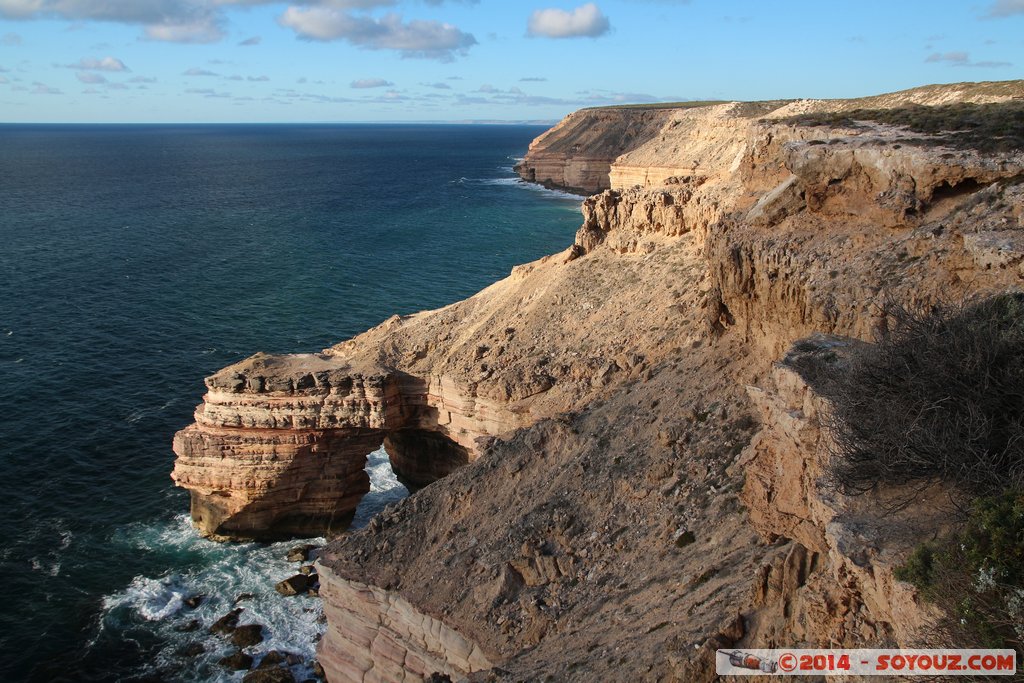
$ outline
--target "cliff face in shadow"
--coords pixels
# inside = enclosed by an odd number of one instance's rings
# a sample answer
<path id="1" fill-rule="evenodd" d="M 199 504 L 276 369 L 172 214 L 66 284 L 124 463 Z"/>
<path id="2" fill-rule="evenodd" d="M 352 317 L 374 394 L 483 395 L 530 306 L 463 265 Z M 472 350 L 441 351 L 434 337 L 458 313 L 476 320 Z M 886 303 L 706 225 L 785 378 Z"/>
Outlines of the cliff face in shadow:
<path id="1" fill-rule="evenodd" d="M 331 681 L 416 680 L 436 671 L 483 680 L 711 680 L 716 647 L 912 645 L 932 615 L 891 572 L 916 537 L 939 524 L 932 499 L 921 499 L 909 515 L 882 519 L 879 500 L 845 500 L 822 492 L 816 482 L 828 450 L 815 418 L 823 404 L 783 361 L 797 340 L 818 334 L 802 351 L 872 339 L 887 298 L 913 305 L 1019 287 L 1024 276 L 1024 154 L 953 146 L 920 132 L 876 121 L 809 126 L 790 117 L 864 103 L 799 101 L 656 110 L 591 110 L 575 114 L 535 142 L 522 165 L 557 186 L 605 190 L 583 202 L 583 226 L 567 251 L 515 269 L 508 278 L 455 305 L 390 321 L 316 356 L 258 356 L 212 376 L 195 424 L 177 436 L 175 480 L 192 491 L 198 525 L 213 536 L 244 537 L 336 528 L 366 487 L 352 472 L 374 445 L 384 441 L 399 472 L 432 484 L 390 509 L 363 531 L 335 540 L 319 561 L 329 622 L 320 657 Z M 949 86 L 886 96 L 872 107 L 899 107 L 928 97 L 940 102 L 1024 97 L 1024 83 L 997 88 Z M 580 171 L 578 155 L 602 160 Z"/>

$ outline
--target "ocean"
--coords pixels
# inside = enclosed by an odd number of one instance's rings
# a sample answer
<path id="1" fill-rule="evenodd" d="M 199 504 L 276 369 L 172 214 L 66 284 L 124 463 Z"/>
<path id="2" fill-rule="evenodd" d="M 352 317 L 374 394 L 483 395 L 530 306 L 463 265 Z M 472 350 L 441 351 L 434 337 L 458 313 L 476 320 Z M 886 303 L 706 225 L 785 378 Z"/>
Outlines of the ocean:
<path id="1" fill-rule="evenodd" d="M 284 553 L 295 544 L 216 544 L 200 538 L 187 521 L 188 495 L 170 483 L 172 435 L 187 424 L 204 391 L 202 377 L 256 352 L 312 352 L 352 336 L 391 316 L 447 305 L 507 275 L 512 266 L 566 248 L 579 224 L 578 198 L 522 184 L 510 168 L 542 126 L 391 125 L 0 126 L 0 519 L 0 585 L 4 586 L 0 623 L 0 681 L 228 681 L 242 678 L 216 663 L 234 648 L 205 628 L 244 595 L 242 623 L 264 623 L 269 639 L 251 651 L 258 657 L 276 648 L 312 659 L 323 622 L 317 598 L 280 598 L 272 585 L 295 572 Z M 356 527 L 405 493 L 380 451 L 368 463 L 373 489 L 357 513 Z M 193 595 L 205 596 L 197 609 L 183 603 Z M 299 680 L 309 665 L 297 665 Z"/>

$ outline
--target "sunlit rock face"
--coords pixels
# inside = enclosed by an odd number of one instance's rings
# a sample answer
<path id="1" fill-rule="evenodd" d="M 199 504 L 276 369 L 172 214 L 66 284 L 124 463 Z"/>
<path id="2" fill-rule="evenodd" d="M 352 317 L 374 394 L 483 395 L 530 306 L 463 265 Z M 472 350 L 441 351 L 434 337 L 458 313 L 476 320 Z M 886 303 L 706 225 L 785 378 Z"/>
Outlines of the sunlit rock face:
<path id="1" fill-rule="evenodd" d="M 172 477 L 178 485 L 190 490 L 193 523 L 207 536 L 218 539 L 265 539 L 338 533 L 346 528 L 362 496 L 369 490 L 369 480 L 364 470 L 367 455 L 385 444 L 397 475 L 414 487 L 423 487 L 470 461 L 475 453 L 475 439 L 486 436 L 489 425 L 477 424 L 475 402 L 461 400 L 453 383 L 424 381 L 378 368 L 357 367 L 328 354 L 273 356 L 259 354 L 207 378 L 208 393 L 196 412 L 196 422 L 177 434 L 173 443 L 177 458 Z"/>
<path id="2" fill-rule="evenodd" d="M 364 530 L 332 540 L 318 561 L 329 629 L 319 650 L 329 680 L 417 680 L 436 672 L 475 680 L 621 680 L 712 681 L 717 647 L 874 647 L 912 644 L 928 610 L 892 570 L 928 527 L 928 519 L 881 518 L 884 500 L 842 501 L 817 486 L 829 446 L 816 421 L 825 403 L 785 360 L 794 351 L 840 353 L 844 345 L 868 342 L 886 324 L 885 301 L 916 306 L 1019 288 L 1024 280 L 1024 155 L 946 146 L 894 126 L 801 126 L 786 117 L 799 113 L 961 100 L 961 89 L 949 85 L 852 103 L 808 102 L 718 105 L 652 114 L 647 109 L 578 113 L 535 143 L 519 172 L 537 181 L 602 192 L 583 203 L 583 226 L 567 250 L 521 267 L 473 297 L 439 310 L 398 318 L 316 355 L 254 357 L 212 376 L 194 424 L 177 436 L 175 480 L 193 492 L 195 523 L 208 534 L 232 538 L 335 528 L 366 489 L 359 472 L 366 453 L 383 443 L 398 474 L 415 487 L 434 482 L 375 518 Z"/>

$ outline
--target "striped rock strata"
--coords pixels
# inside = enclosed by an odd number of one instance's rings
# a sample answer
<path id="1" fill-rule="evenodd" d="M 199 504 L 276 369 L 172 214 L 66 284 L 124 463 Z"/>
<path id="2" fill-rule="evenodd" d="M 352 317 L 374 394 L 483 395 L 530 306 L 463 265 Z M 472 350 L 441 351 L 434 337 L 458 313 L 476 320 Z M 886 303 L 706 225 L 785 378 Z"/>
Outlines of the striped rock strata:
<path id="1" fill-rule="evenodd" d="M 328 567 L 319 565 L 325 612 L 330 625 L 319 647 L 319 661 L 329 673 L 331 683 L 420 683 L 433 673 L 446 674 L 456 679 L 467 673 L 489 669 L 494 665 L 479 647 L 439 620 L 421 612 L 397 593 L 339 577 Z"/>
<path id="2" fill-rule="evenodd" d="M 477 399 L 445 377 L 423 379 L 370 364 L 354 364 L 330 354 L 275 356 L 259 354 L 207 378 L 208 392 L 195 414 L 195 423 L 175 435 L 174 451 L 178 455 L 172 477 L 177 484 L 190 490 L 193 521 L 203 534 L 218 539 L 279 538 L 343 531 L 370 483 L 364 469 L 367 455 L 384 444 L 397 475 L 413 487 L 424 486 L 477 457 L 478 439 L 507 430 L 516 420 L 489 401 Z"/>
<path id="3" fill-rule="evenodd" d="M 443 309 L 397 318 L 315 356 L 256 357 L 215 375 L 193 426 L 178 435 L 176 481 L 193 490 L 197 523 L 209 533 L 231 536 L 334 526 L 351 508 L 359 454 L 383 441 L 400 473 L 427 481 L 465 460 L 474 461 L 383 512 L 365 530 L 333 540 L 319 560 L 328 629 L 319 653 L 329 681 L 412 680 L 436 672 L 473 681 L 608 680 L 713 681 L 716 647 L 903 645 L 925 618 L 908 588 L 893 581 L 891 568 L 906 552 L 871 509 L 828 499 L 814 486 L 822 449 L 813 417 L 820 404 L 791 372 L 775 364 L 797 340 L 817 332 L 867 340 L 886 322 L 881 303 L 892 299 L 910 306 L 1021 287 L 1024 268 L 1024 153 L 990 153 L 881 124 L 809 126 L 784 118 L 803 111 L 962 98 L 952 86 L 850 104 L 806 102 L 757 106 L 726 105 L 652 115 L 649 110 L 583 112 L 535 142 L 520 172 L 539 180 L 601 190 L 617 182 L 643 186 L 611 189 L 583 203 L 584 223 L 570 249 L 522 267 L 473 297 Z M 572 155 L 592 158 L 581 166 L 557 167 Z M 537 173 L 547 140 L 560 140 Z M 995 85 L 1023 96 L 1024 83 Z"/>

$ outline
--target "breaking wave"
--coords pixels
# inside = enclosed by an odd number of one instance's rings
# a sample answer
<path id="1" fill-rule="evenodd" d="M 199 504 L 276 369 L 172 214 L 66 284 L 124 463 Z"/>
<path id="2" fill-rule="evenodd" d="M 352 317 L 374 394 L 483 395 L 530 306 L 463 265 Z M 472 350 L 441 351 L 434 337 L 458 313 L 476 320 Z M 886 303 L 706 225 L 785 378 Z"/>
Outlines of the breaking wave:
<path id="1" fill-rule="evenodd" d="M 310 679 L 317 643 L 325 628 L 321 599 L 308 596 L 284 597 L 275 592 L 274 584 L 296 573 L 299 564 L 285 560 L 289 548 L 302 544 L 324 545 L 326 538 L 297 539 L 278 543 L 221 544 L 202 538 L 184 513 L 164 523 L 127 525 L 116 535 L 113 542 L 125 552 L 149 553 L 165 558 L 165 566 L 180 568 L 158 577 L 136 576 L 124 589 L 103 598 L 97 643 L 103 643 L 103 636 L 131 637 L 150 642 L 148 661 L 137 674 L 181 681 L 234 681 L 239 675 L 218 664 L 220 659 L 238 650 L 225 638 L 208 632 L 211 624 L 236 607 L 241 607 L 240 624 L 262 624 L 264 642 L 244 650 L 253 657 L 255 665 L 271 650 L 296 655 L 303 661 L 290 667 L 297 680 Z M 371 480 L 371 489 L 360 504 L 352 528 L 364 527 L 379 511 L 409 495 L 407 489 L 399 483 L 382 448 L 369 456 L 366 468 Z M 199 598 L 199 604 L 190 608 L 188 600 Z"/>

